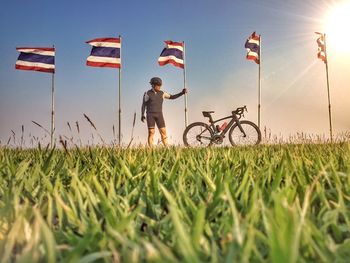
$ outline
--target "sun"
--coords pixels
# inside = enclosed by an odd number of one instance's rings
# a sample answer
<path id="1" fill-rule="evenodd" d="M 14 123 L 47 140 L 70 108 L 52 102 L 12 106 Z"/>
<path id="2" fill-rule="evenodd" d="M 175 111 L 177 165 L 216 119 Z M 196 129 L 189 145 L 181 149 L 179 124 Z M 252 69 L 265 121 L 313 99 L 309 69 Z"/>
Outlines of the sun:
<path id="1" fill-rule="evenodd" d="M 344 1 L 339 3 L 332 8 L 331 9 L 327 17 L 325 27 L 326 38 L 327 44 L 327 48 L 337 52 L 350 54 L 350 1 Z"/>

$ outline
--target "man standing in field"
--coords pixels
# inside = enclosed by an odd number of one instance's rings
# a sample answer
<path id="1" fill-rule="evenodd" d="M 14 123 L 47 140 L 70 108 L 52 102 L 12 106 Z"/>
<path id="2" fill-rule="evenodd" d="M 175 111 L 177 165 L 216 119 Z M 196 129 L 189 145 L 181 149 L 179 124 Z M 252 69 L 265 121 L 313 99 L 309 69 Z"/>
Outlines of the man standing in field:
<path id="1" fill-rule="evenodd" d="M 153 77 L 150 81 L 151 87 L 153 88 L 144 93 L 142 106 L 141 111 L 141 121 L 144 122 L 147 118 L 148 134 L 148 144 L 151 148 L 153 144 L 153 140 L 155 132 L 155 123 L 159 130 L 163 144 L 163 145 L 167 146 L 167 141 L 166 128 L 162 110 L 163 99 L 174 99 L 178 98 L 186 93 L 187 93 L 187 89 L 183 89 L 179 94 L 171 95 L 164 91 L 161 91 L 162 81 L 159 77 Z M 144 115 L 147 108 L 147 117 Z"/>

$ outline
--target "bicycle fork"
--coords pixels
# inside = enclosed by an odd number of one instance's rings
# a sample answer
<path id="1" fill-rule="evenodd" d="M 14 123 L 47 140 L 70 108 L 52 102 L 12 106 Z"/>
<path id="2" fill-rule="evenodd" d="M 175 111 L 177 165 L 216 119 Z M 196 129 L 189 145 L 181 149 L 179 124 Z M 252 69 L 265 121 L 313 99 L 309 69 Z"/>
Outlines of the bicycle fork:
<path id="1" fill-rule="evenodd" d="M 236 115 L 237 114 L 233 114 L 233 120 L 236 122 L 238 127 L 243 134 L 244 136 L 242 137 L 246 137 L 246 134 L 243 128 L 242 127 L 240 122 Z"/>

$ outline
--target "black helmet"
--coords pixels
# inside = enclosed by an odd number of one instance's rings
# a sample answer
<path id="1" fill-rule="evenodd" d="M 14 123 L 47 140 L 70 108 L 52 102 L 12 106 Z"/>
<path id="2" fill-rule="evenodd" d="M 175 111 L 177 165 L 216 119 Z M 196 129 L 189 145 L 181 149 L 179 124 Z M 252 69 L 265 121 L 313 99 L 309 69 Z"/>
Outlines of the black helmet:
<path id="1" fill-rule="evenodd" d="M 150 84 L 153 85 L 157 85 L 161 86 L 162 84 L 162 79 L 158 77 L 153 77 L 152 79 L 151 77 Z"/>

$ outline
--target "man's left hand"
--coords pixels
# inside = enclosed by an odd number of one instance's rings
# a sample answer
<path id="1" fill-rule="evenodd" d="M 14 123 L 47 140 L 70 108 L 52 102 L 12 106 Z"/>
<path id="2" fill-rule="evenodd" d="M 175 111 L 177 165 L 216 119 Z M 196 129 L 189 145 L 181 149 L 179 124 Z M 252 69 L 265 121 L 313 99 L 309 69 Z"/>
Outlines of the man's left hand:
<path id="1" fill-rule="evenodd" d="M 188 93 L 188 90 L 186 88 L 182 90 L 183 95 L 184 94 Z"/>

